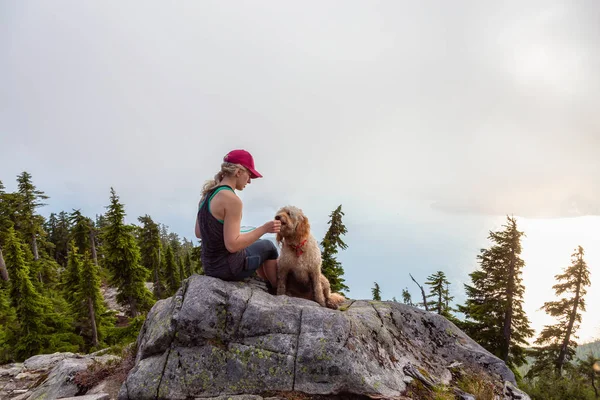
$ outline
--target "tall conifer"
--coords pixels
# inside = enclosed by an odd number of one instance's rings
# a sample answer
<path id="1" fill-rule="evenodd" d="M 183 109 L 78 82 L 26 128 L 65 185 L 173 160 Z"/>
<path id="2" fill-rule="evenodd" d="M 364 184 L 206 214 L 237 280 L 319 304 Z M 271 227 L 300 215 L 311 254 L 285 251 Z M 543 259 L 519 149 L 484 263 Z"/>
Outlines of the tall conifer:
<path id="1" fill-rule="evenodd" d="M 15 348 L 16 359 L 23 359 L 31 355 L 38 354 L 45 346 L 44 336 L 50 332 L 44 321 L 44 317 L 50 309 L 50 303 L 36 291 L 29 277 L 29 269 L 25 261 L 22 246 L 12 226 L 7 232 L 6 243 L 6 259 L 11 279 L 11 285 L 10 296 L 12 300 L 12 304 L 15 308 L 18 323 L 17 334 L 17 342 Z"/>
<path id="2" fill-rule="evenodd" d="M 102 235 L 104 262 L 111 274 L 110 280 L 112 285 L 118 289 L 117 302 L 127 307 L 130 316 L 134 317 L 150 309 L 154 301 L 152 295 L 145 286 L 147 271 L 140 263 L 140 251 L 133 233 L 133 227 L 124 223 L 125 212 L 124 207 L 120 202 L 113 188 L 111 188 L 111 201 L 106 214 L 107 224 Z"/>
<path id="3" fill-rule="evenodd" d="M 162 297 L 164 289 L 164 283 L 161 271 L 161 256 L 160 256 L 162 245 L 160 238 L 160 232 L 158 226 L 148 214 L 137 219 L 142 223 L 139 234 L 139 239 L 142 265 L 150 272 L 153 283 L 153 288 L 155 296 L 160 299 Z"/>
<path id="4" fill-rule="evenodd" d="M 544 369 L 555 369 L 560 375 L 565 364 L 574 358 L 577 343 L 573 340 L 581 322 L 581 312 L 585 310 L 585 296 L 587 292 L 586 288 L 590 286 L 590 273 L 584 258 L 584 250 L 580 245 L 572 255 L 572 264 L 565 269 L 563 273 L 555 276 L 558 283 L 553 286 L 556 295 L 560 300 L 544 303 L 543 309 L 550 315 L 558 319 L 558 323 L 544 328 L 534 343 L 538 345 L 534 351 L 536 361 L 527 375 L 534 376 Z M 566 293 L 571 296 L 559 298 Z"/>
<path id="5" fill-rule="evenodd" d="M 83 256 L 83 263 L 81 273 L 81 282 L 77 297 L 82 304 L 85 311 L 82 316 L 82 320 L 84 323 L 84 328 L 83 332 L 89 337 L 90 343 L 93 348 L 97 347 L 103 338 L 105 329 L 113 325 L 114 319 L 110 316 L 106 315 L 106 309 L 103 297 L 100 290 L 100 281 L 98 267 L 91 258 L 90 253 L 85 252 Z"/>
<path id="6" fill-rule="evenodd" d="M 95 253 L 95 247 L 93 231 L 94 230 L 93 221 L 89 218 L 82 215 L 80 210 L 74 210 L 69 217 L 69 221 L 72 227 L 71 230 L 71 236 L 74 241 L 77 248 L 78 248 L 79 254 L 83 254 L 87 251 L 91 254 Z"/>
<path id="7" fill-rule="evenodd" d="M 173 252 L 171 246 L 168 246 L 165 255 L 165 278 L 167 289 L 168 295 L 173 295 L 177 291 L 180 286 L 180 279 L 178 269 Z"/>
<path id="8" fill-rule="evenodd" d="M 73 306 L 76 296 L 76 292 L 80 289 L 82 265 L 81 257 L 74 241 L 70 241 L 67 265 L 63 277 L 63 291 L 65 300 Z M 78 307 L 74 306 L 75 310 Z"/>
<path id="9" fill-rule="evenodd" d="M 322 273 L 330 282 L 332 292 L 346 292 L 350 289 L 344 284 L 345 280 L 343 279 L 344 271 L 341 263 L 336 258 L 339 249 L 345 249 L 348 247 L 341 237 L 347 233 L 347 229 L 341 220 L 344 215 L 341 204 L 330 214 L 329 227 L 321 243 L 322 251 Z"/>
<path id="10" fill-rule="evenodd" d="M 20 204 L 19 211 L 19 230 L 31 245 L 33 256 L 35 261 L 39 260 L 38 242 L 38 237 L 42 232 L 43 218 L 36 213 L 37 208 L 45 205 L 42 201 L 49 198 L 44 193 L 36 188 L 32 182 L 32 176 L 25 171 L 17 177 L 19 200 Z"/>
<path id="11" fill-rule="evenodd" d="M 373 300 L 377 301 L 381 301 L 381 291 L 379 286 L 377 282 L 374 282 L 374 286 L 372 289 L 372 294 Z"/>
<path id="12" fill-rule="evenodd" d="M 449 293 L 449 288 L 448 290 L 449 283 L 443 271 L 438 271 L 434 274 L 430 275 L 425 283 L 430 286 L 430 293 L 426 298 L 432 298 L 432 300 L 428 302 L 428 309 L 432 310 L 443 316 L 448 317 L 450 316 L 451 309 L 449 305 L 450 301 L 454 298 Z"/>
<path id="13" fill-rule="evenodd" d="M 497 356 L 512 366 L 519 366 L 525 363 L 525 348 L 528 344 L 526 339 L 533 335 L 533 331 L 530 327 L 530 323 L 522 308 L 524 289 L 521 276 L 525 263 L 521 258 L 521 239 L 523 232 L 518 231 L 516 219 L 507 216 L 507 222 L 504 226 L 504 230 L 496 232 L 490 231 L 489 238 L 493 244 L 489 249 L 482 249 L 477 257 L 481 268 L 470 274 L 472 285 L 465 284 L 467 299 L 465 306 L 459 306 L 459 311 L 463 312 L 467 319 L 463 325 L 463 329 L 476 341 L 493 354 Z"/>

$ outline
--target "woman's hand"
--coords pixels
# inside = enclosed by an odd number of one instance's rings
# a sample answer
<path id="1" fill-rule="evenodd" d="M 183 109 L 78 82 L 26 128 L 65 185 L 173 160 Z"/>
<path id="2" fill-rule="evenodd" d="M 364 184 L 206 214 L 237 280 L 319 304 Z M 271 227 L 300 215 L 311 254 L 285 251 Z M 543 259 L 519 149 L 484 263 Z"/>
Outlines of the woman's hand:
<path id="1" fill-rule="evenodd" d="M 277 220 L 271 220 L 273 221 L 269 221 L 263 225 L 263 229 L 264 228 L 266 232 L 264 233 L 279 233 L 281 228 L 281 221 Z"/>

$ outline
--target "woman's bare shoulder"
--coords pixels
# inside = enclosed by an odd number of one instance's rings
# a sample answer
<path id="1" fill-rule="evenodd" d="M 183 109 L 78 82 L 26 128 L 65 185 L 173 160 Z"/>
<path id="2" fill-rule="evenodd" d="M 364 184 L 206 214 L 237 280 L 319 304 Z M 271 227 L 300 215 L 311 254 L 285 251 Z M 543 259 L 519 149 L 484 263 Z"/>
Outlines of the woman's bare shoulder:
<path id="1" fill-rule="evenodd" d="M 242 202 L 240 198 L 233 192 L 228 190 L 223 190 L 218 193 L 213 200 L 213 202 L 216 201 L 220 205 L 227 208 L 233 207 L 234 208 L 242 208 Z"/>

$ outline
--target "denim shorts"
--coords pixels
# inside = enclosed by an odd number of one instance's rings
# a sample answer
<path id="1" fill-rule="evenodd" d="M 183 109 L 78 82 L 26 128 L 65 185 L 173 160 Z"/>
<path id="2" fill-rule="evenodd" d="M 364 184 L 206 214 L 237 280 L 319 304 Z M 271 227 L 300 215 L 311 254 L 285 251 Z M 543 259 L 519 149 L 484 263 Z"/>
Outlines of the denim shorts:
<path id="1" fill-rule="evenodd" d="M 272 241 L 264 239 L 260 239 L 245 249 L 246 253 L 246 256 L 243 270 L 235 278 L 246 278 L 254 275 L 255 271 L 266 261 L 276 259 L 278 258 L 278 249 Z"/>

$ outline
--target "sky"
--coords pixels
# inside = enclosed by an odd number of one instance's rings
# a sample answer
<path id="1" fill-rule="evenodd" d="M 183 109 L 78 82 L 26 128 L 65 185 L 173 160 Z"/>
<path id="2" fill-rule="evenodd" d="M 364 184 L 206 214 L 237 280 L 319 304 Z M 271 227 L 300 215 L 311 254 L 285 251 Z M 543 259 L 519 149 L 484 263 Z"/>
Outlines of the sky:
<path id="1" fill-rule="evenodd" d="M 342 204 L 348 248 L 339 254 L 351 298 L 369 298 L 375 281 L 380 285 L 383 299 L 400 298 L 402 289 L 407 287 L 416 300 L 420 292 L 407 274 L 411 273 L 421 284 L 438 269 L 447 273 L 456 302 L 465 302 L 463 286 L 477 267 L 479 249 L 489 247 L 488 231 L 501 229 L 507 215 L 514 215 L 526 236 L 523 240 L 525 309 L 537 333 L 551 321 L 540 309 L 544 302 L 554 300 L 553 277 L 570 264 L 570 256 L 578 245 L 584 246 L 592 280 L 580 334 L 580 342 L 600 338 L 600 75 L 600 2 L 543 0 L 495 2 L 463 1 L 305 1 L 301 2 L 141 1 L 0 1 L 0 178 L 10 191 L 16 188 L 15 177 L 24 170 L 33 175 L 34 183 L 50 197 L 41 214 L 79 209 L 89 217 L 104 212 L 113 186 L 126 208 L 128 223 L 147 213 L 181 236 L 191 240 L 201 186 L 218 171 L 223 155 L 235 148 L 250 150 L 263 177 L 238 193 L 244 202 L 243 225 L 258 226 L 272 218 L 280 206 L 299 206 L 310 219 L 315 237 L 323 237 L 331 211 Z"/>

